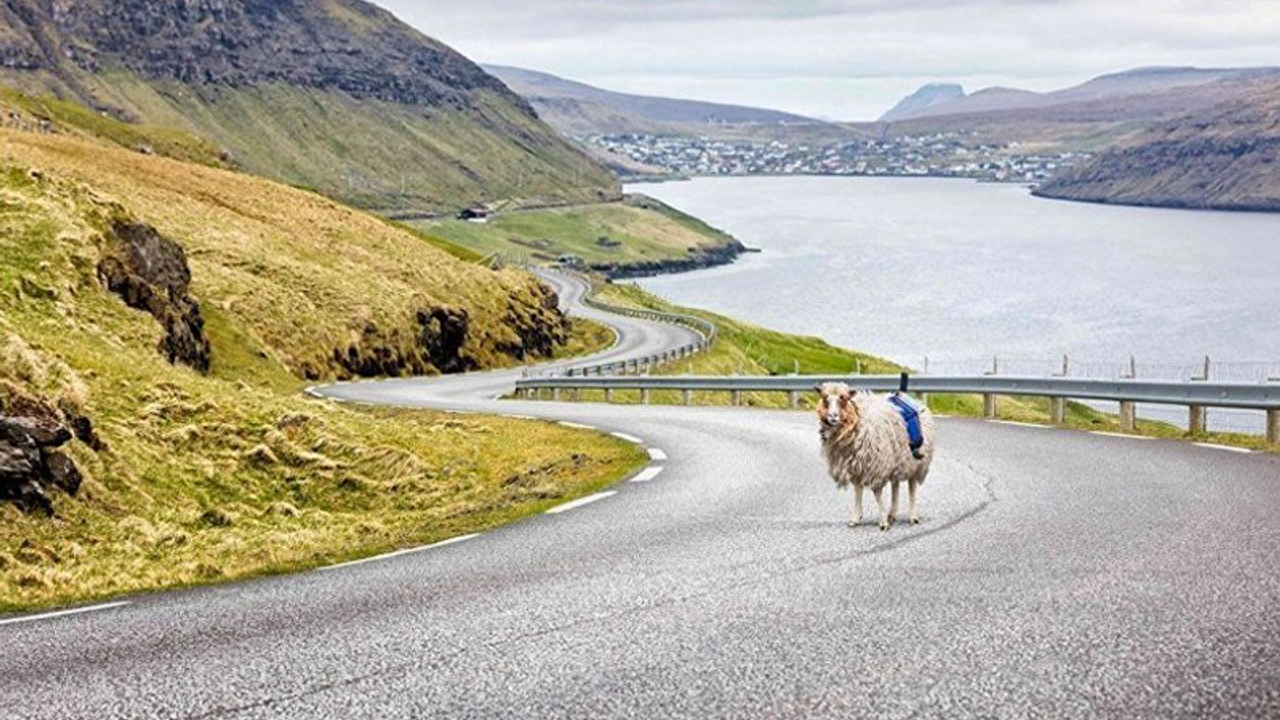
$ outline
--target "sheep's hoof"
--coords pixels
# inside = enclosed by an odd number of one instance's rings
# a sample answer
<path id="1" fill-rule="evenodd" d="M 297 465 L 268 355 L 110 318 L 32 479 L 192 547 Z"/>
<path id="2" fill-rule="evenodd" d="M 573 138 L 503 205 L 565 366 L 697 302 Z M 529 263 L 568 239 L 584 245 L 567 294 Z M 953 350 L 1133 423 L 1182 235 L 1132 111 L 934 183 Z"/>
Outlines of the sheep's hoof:
<path id="1" fill-rule="evenodd" d="M 917 525 L 920 523 L 920 519 L 917 517 L 912 517 L 909 522 L 913 525 Z"/>
<path id="2" fill-rule="evenodd" d="M 856 527 L 861 523 L 860 519 L 850 519 L 847 523 L 847 527 L 852 528 Z"/>
<path id="3" fill-rule="evenodd" d="M 882 532 L 890 530 L 889 529 L 889 524 L 886 522 L 882 522 L 879 526 L 879 528 Z"/>
<path id="4" fill-rule="evenodd" d="M 892 525 L 896 523 L 896 516 L 893 515 L 889 515 L 887 519 L 888 525 Z"/>

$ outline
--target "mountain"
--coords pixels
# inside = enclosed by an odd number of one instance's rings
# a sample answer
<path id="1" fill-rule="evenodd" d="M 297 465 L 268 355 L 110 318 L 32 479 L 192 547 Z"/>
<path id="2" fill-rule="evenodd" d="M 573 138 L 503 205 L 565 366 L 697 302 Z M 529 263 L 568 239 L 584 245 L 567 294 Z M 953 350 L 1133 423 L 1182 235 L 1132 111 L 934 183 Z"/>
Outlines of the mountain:
<path id="1" fill-rule="evenodd" d="M 528 101 L 545 121 L 567 136 L 578 137 L 594 134 L 646 133 L 697 134 L 732 133 L 741 127 L 780 126 L 826 126 L 821 121 L 781 111 L 700 101 L 628 94 L 606 90 L 546 73 L 498 65 L 482 66 Z"/>
<path id="2" fill-rule="evenodd" d="M 311 187 L 361 206 L 385 209 L 443 209 L 495 198 L 516 197 L 540 201 L 592 199 L 617 193 L 608 171 L 543 125 L 530 105 L 468 59 L 363 0 L 198 0 L 85 0 L 66 4 L 52 0 L 7 0 L 0 8 L 0 81 L 26 93 L 75 100 L 120 119 L 185 130 L 218 143 L 241 168 L 293 184 Z"/>
<path id="3" fill-rule="evenodd" d="M 1124 145 L 1103 152 L 1087 164 L 1042 184 L 1034 193 L 1046 197 L 1109 203 L 1194 208 L 1280 211 L 1280 83 L 1246 98 L 1174 120 L 1152 129 Z"/>
<path id="4" fill-rule="evenodd" d="M 879 118 L 879 122 L 888 122 L 918 115 L 933 106 L 952 102 L 965 97 L 965 91 L 961 85 L 953 83 L 931 83 L 923 86 L 913 93 L 905 97 Z"/>
<path id="5" fill-rule="evenodd" d="M 1164 93 L 1177 90 L 1184 91 L 1226 80 L 1247 78 L 1277 72 L 1271 68 L 1242 68 L 1208 69 L 1189 67 L 1148 67 L 1100 76 L 1078 85 L 1054 91 L 1041 93 L 1013 88 L 988 88 L 969 95 L 961 93 L 924 103 L 913 104 L 902 110 L 898 108 L 932 86 L 927 86 L 899 103 L 882 120 L 903 120 L 1060 106 L 1125 97 Z"/>

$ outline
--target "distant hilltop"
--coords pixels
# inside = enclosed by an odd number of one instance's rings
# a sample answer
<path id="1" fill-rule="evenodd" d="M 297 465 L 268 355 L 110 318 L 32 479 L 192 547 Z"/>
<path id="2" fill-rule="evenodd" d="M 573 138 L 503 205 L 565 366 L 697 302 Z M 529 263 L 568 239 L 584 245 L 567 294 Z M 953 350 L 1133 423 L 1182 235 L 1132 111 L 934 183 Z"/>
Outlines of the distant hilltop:
<path id="1" fill-rule="evenodd" d="M 878 119 L 882 122 L 889 122 L 914 116 L 931 107 L 967 97 L 962 85 L 954 83 L 931 83 L 923 86 L 913 93 L 905 97 Z"/>
<path id="2" fill-rule="evenodd" d="M 954 116 L 1031 111 L 1057 111 L 1058 115 L 1083 114 L 1101 115 L 1106 106 L 1090 106 L 1091 103 L 1114 103 L 1121 100 L 1128 105 L 1142 104 L 1146 115 L 1158 114 L 1159 106 L 1183 106 L 1188 110 L 1201 96 L 1207 99 L 1197 106 L 1212 105 L 1231 93 L 1233 86 L 1280 74 L 1279 68 L 1208 68 L 1155 66 L 1140 68 L 1099 76 L 1078 85 L 1048 92 L 1037 92 L 1018 88 L 990 87 L 968 94 L 957 84 L 931 83 L 904 98 L 880 118 L 881 122 L 913 121 Z"/>

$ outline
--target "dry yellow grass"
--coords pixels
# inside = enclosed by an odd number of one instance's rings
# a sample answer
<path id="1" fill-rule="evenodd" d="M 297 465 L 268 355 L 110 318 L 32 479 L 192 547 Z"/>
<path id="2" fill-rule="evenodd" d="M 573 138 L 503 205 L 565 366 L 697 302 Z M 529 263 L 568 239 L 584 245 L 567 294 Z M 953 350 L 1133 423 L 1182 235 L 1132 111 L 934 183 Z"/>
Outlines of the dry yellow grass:
<path id="1" fill-rule="evenodd" d="M 331 352 L 356 342 L 371 323 L 385 336 L 398 331 L 408 343 L 417 309 L 440 306 L 467 311 L 472 327 L 462 352 L 478 366 L 488 367 L 512 362 L 511 349 L 522 347 L 512 323 L 540 313 L 542 298 L 536 282 L 524 272 L 498 271 L 459 262 L 437 247 L 404 230 L 310 192 L 233 172 L 146 155 L 70 138 L 0 130 L 0 162 L 81 181 L 101 199 L 115 201 L 179 243 L 186 250 L 193 270 L 193 295 L 223 315 L 292 372 L 323 380 L 336 374 Z"/>
<path id="2" fill-rule="evenodd" d="M 86 476 L 78 497 L 55 496 L 56 518 L 24 515 L 11 505 L 0 504 L 0 611 L 55 605 L 137 591 L 298 569 L 484 529 L 613 482 L 646 460 L 632 444 L 548 423 L 403 411 L 362 411 L 304 398 L 295 375 L 367 319 L 394 324 L 420 301 L 465 308 L 483 330 L 467 347 L 484 366 L 512 361 L 498 349 L 505 333 L 504 315 L 534 293 L 531 279 L 514 272 L 495 273 L 457 260 L 408 233 L 313 195 L 248 177 L 68 140 L 4 133 L 0 172 L 0 399 L 36 397 L 90 416 L 107 447 L 96 451 L 76 440 L 66 447 Z M 215 361 L 208 377 L 164 361 L 156 351 L 160 325 L 101 287 L 94 273 L 105 220 L 121 216 L 152 223 L 183 245 L 191 258 L 194 294 L 204 307 Z M 582 326 L 573 340 L 585 351 L 605 341 L 598 329 Z"/>

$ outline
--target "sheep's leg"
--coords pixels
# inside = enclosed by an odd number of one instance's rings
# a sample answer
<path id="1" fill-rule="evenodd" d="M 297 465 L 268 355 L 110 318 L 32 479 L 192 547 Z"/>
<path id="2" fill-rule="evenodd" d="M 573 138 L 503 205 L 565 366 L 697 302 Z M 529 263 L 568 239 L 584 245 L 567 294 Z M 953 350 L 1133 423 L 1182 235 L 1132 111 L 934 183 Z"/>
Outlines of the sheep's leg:
<path id="1" fill-rule="evenodd" d="M 879 527 L 881 531 L 887 531 L 889 527 L 888 519 L 883 501 L 883 485 L 874 488 L 874 493 L 877 505 L 879 521 Z"/>
<path id="2" fill-rule="evenodd" d="M 909 522 L 912 524 L 919 524 L 920 520 L 917 513 L 917 497 L 918 481 L 913 478 L 908 481 L 909 499 Z"/>
<path id="3" fill-rule="evenodd" d="M 899 498 L 900 482 L 894 481 L 891 487 L 891 500 L 888 515 L 888 520 L 889 524 L 893 524 L 896 520 L 896 515 L 898 511 L 899 503 Z"/>
<path id="4" fill-rule="evenodd" d="M 860 484 L 854 484 L 853 489 L 854 492 L 851 517 L 848 523 L 848 527 L 856 527 L 862 520 L 862 498 L 863 486 Z"/>

